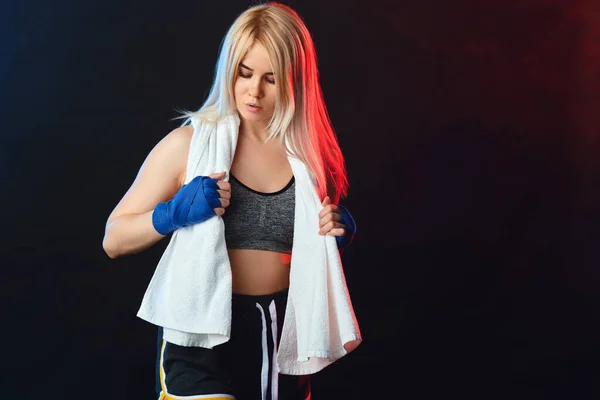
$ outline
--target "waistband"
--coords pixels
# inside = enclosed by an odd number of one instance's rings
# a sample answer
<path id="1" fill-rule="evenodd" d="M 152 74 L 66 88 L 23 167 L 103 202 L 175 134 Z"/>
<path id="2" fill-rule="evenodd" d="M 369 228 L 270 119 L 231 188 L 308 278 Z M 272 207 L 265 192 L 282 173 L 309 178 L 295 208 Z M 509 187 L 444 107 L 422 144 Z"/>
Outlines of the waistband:
<path id="1" fill-rule="evenodd" d="M 286 303 L 289 290 L 287 288 L 280 291 L 274 293 L 261 295 L 253 295 L 239 294 L 233 293 L 232 300 L 233 306 L 248 306 L 255 307 L 256 303 L 259 303 L 267 308 L 274 299 L 277 304 Z"/>

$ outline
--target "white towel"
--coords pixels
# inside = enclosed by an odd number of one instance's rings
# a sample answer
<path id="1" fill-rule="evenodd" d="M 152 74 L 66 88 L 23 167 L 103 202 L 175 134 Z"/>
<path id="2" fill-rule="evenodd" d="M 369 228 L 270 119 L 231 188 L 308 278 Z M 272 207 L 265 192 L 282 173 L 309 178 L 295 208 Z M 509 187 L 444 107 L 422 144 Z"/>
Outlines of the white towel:
<path id="1" fill-rule="evenodd" d="M 311 374 L 317 372 L 354 349 L 362 340 L 347 288 L 335 237 L 319 235 L 319 213 L 323 208 L 306 166 L 299 159 L 289 156 L 289 160 L 295 179 L 295 218 L 288 301 L 277 359 L 279 372 L 292 375 Z M 211 348 L 229 340 L 231 324 L 231 273 L 225 240 L 224 225 L 222 217 L 214 217 L 202 223 L 176 230 L 160 260 L 142 301 L 137 316 L 165 329 L 163 339 L 179 345 Z M 196 176 L 230 170 L 235 152 L 240 121 L 237 112 L 215 121 L 215 111 L 206 111 L 198 118 L 191 119 L 194 130 L 188 157 L 186 184 Z"/>

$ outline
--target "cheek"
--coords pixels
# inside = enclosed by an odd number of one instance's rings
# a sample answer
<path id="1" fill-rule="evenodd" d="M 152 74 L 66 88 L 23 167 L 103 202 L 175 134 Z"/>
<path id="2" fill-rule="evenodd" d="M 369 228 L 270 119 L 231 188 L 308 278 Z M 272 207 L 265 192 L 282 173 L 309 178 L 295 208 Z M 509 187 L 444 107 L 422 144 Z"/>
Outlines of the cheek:
<path id="1" fill-rule="evenodd" d="M 268 94 L 270 101 L 271 105 L 274 107 L 276 100 L 276 90 L 274 86 L 271 86 L 269 89 Z"/>
<path id="2" fill-rule="evenodd" d="M 242 97 L 247 93 L 249 84 L 247 80 L 242 79 L 238 79 L 234 84 L 234 94 L 237 96 L 241 98 Z"/>
<path id="3" fill-rule="evenodd" d="M 234 95 L 236 96 L 236 100 L 239 97 L 243 90 L 242 88 L 242 84 L 238 79 L 234 84 Z"/>

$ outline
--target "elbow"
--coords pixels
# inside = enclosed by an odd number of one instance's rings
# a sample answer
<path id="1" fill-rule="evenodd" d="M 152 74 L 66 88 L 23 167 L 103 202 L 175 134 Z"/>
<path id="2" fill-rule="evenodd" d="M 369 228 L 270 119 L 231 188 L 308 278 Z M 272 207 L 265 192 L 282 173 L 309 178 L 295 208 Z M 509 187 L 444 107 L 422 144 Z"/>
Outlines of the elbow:
<path id="1" fill-rule="evenodd" d="M 112 253 L 108 251 L 105 248 L 105 253 L 107 254 L 109 258 L 114 260 L 115 259 L 119 257 L 119 255 L 115 253 Z"/>
<path id="2" fill-rule="evenodd" d="M 110 240 L 105 236 L 102 244 L 104 252 L 107 254 L 110 259 L 115 259 L 119 257 L 120 255 L 118 251 L 115 246 L 111 244 Z"/>

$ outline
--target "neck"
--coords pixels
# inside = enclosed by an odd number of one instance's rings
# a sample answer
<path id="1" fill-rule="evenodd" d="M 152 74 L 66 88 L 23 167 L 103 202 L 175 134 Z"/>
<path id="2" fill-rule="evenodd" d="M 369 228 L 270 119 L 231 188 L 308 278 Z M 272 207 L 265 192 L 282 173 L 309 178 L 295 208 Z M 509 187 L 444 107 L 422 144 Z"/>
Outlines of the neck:
<path id="1" fill-rule="evenodd" d="M 252 121 L 252 122 L 242 119 L 240 122 L 239 134 L 249 139 L 265 143 L 268 137 L 269 133 L 267 126 L 268 126 L 268 122 L 258 121 Z"/>

